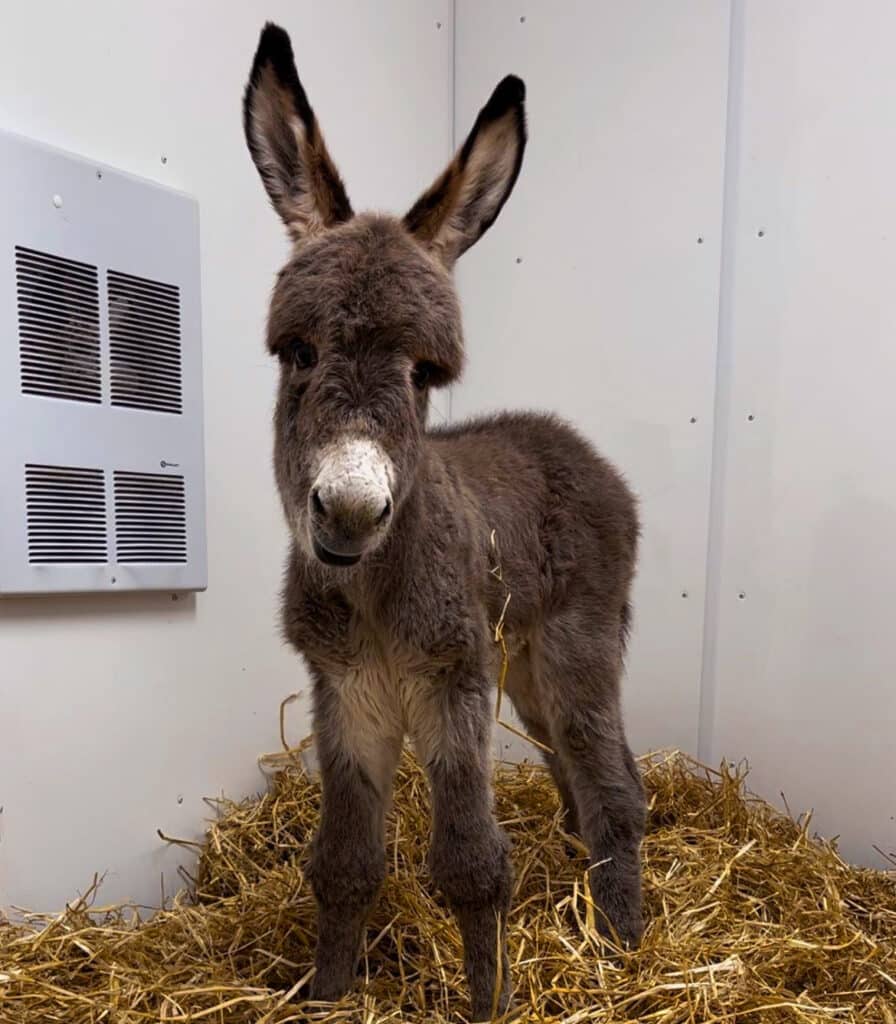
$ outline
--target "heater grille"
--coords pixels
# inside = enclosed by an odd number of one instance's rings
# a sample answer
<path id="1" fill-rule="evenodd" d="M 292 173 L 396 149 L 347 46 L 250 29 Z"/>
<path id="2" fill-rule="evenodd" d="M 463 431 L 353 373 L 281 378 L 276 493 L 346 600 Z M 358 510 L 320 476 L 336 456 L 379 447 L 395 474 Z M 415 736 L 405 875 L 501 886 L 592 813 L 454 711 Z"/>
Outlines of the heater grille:
<path id="1" fill-rule="evenodd" d="M 29 464 L 25 466 L 26 514 L 29 562 L 33 564 L 48 563 L 103 563 L 108 561 L 106 504 L 103 471 L 99 469 L 66 467 Z"/>
<path id="2" fill-rule="evenodd" d="M 207 586 L 202 386 L 199 209 L 194 198 L 153 182 L 0 130 L 0 409 L 0 595 L 118 593 L 125 591 L 188 592 Z"/>
<path id="3" fill-rule="evenodd" d="M 110 270 L 107 275 L 110 350 L 111 400 L 113 405 L 173 414 L 182 414 L 181 318 L 179 289 L 174 286 Z"/>
<path id="4" fill-rule="evenodd" d="M 22 393 L 98 404 L 101 399 L 99 304 L 97 270 L 94 266 L 16 245 L 15 250 L 19 348 Z"/>
<path id="5" fill-rule="evenodd" d="M 116 546 L 118 563 L 185 563 L 187 559 L 186 511 L 184 478 L 180 476 L 115 471 L 114 478 Z"/>

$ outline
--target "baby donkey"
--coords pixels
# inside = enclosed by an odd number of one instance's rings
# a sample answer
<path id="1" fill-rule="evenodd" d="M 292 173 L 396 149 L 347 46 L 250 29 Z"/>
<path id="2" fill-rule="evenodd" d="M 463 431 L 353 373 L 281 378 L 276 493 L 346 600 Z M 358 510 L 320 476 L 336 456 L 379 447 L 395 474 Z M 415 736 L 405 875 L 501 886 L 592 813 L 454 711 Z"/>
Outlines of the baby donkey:
<path id="1" fill-rule="evenodd" d="M 437 430 L 426 427 L 429 392 L 457 381 L 464 361 L 461 320 L 452 271 L 455 260 L 493 224 L 518 177 L 526 141 L 523 82 L 511 75 L 499 83 L 450 165 L 402 218 L 353 211 L 297 72 L 288 35 L 270 23 L 262 32 L 244 99 L 244 128 L 252 159 L 295 246 L 276 281 L 270 306 L 266 343 L 281 367 L 274 423 L 274 471 L 291 538 L 283 595 L 284 632 L 310 671 L 324 797 L 309 873 L 319 910 L 314 998 L 336 1000 L 353 985 L 366 918 L 385 873 L 384 817 L 405 735 L 409 736 L 430 780 L 433 810 L 430 871 L 459 922 L 475 1020 L 505 1009 L 511 989 L 503 933 L 513 886 L 507 839 L 494 819 L 490 749 L 497 668 L 492 632 L 511 590 L 503 628 L 513 656 L 505 688 L 531 735 L 551 751 L 545 756 L 565 807 L 567 828 L 580 834 L 592 856 L 591 890 L 602 932 L 634 945 L 642 932 L 639 853 L 646 809 L 640 777 L 624 734 L 619 695 L 638 533 L 635 501 L 619 473 L 570 427 L 545 414 L 503 414 Z M 501 579 L 497 577 L 495 537 L 500 547 Z"/>

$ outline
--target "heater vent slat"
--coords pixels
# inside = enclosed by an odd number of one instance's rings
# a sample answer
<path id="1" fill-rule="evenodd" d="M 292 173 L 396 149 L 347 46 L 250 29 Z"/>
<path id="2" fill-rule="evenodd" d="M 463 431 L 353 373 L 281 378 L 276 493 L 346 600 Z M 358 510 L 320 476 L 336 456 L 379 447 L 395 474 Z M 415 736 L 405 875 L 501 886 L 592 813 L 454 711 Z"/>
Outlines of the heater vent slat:
<path id="1" fill-rule="evenodd" d="M 21 390 L 24 394 L 97 404 L 101 401 L 99 295 L 97 267 L 16 245 L 15 254 Z"/>
<path id="2" fill-rule="evenodd" d="M 178 287 L 110 270 L 107 275 L 109 316 L 111 401 L 114 406 L 180 415 L 183 411 L 180 295 Z"/>
<path id="3" fill-rule="evenodd" d="M 97 469 L 27 464 L 25 470 L 26 513 L 29 563 L 34 564 L 108 563 L 106 499 L 103 470 Z"/>
<path id="4" fill-rule="evenodd" d="M 117 560 L 122 563 L 187 563 L 186 497 L 183 477 L 164 474 L 151 474 L 116 471 L 114 477 Z"/>

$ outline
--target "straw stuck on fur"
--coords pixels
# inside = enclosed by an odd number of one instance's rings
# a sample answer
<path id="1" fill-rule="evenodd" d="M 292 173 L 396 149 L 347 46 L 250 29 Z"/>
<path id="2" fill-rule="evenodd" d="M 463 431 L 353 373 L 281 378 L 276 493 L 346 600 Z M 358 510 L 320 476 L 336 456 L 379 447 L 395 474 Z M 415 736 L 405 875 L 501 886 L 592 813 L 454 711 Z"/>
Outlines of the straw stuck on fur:
<path id="1" fill-rule="evenodd" d="M 811 838 L 808 821 L 797 824 L 747 793 L 741 771 L 713 772 L 677 753 L 648 759 L 641 764 L 652 805 L 643 851 L 648 927 L 642 948 L 633 953 L 608 950 L 597 937 L 584 881 L 588 866 L 580 843 L 562 832 L 556 793 L 544 768 L 531 765 L 498 767 L 496 781 L 498 814 L 513 839 L 516 889 L 508 928 L 516 1018 L 523 1021 L 602 1022 L 858 1022 L 896 1024 L 896 879 L 891 873 L 853 868 L 842 861 L 832 845 Z M 145 1021 L 274 1024 L 307 1020 L 334 1022 L 461 1021 L 468 1017 L 459 936 L 451 916 L 428 882 L 425 864 L 429 803 L 424 773 L 408 756 L 400 769 L 388 839 L 389 874 L 370 923 L 357 994 L 334 1007 L 302 1001 L 313 958 L 315 904 L 302 870 L 318 810 L 317 780 L 294 763 L 282 763 L 263 797 L 241 803 L 222 802 L 201 847 L 195 885 L 167 910 L 143 921 L 132 908 L 90 906 L 94 891 L 53 919 L 36 918 L 24 925 L 0 924 L 0 1019 L 6 1024 L 46 1022 L 132 1024 Z"/>

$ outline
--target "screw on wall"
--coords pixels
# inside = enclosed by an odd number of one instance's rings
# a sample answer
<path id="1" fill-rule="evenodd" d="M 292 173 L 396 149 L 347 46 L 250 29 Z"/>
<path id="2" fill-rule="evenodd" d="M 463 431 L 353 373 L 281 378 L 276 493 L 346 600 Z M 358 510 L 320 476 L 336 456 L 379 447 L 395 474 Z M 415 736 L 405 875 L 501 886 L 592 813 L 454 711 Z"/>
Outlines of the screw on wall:
<path id="1" fill-rule="evenodd" d="M 516 257 L 515 261 L 517 265 L 522 263 L 522 257 Z"/>
<path id="2" fill-rule="evenodd" d="M 762 239 L 765 235 L 765 230 L 760 228 L 757 232 L 757 237 Z"/>
<path id="3" fill-rule="evenodd" d="M 739 600 L 745 600 L 747 594 L 743 591 L 739 591 L 737 596 Z"/>
<path id="4" fill-rule="evenodd" d="M 62 208 L 63 204 L 63 200 L 62 196 L 58 194 L 54 194 L 52 198 L 52 203 L 55 208 L 58 209 Z"/>
<path id="5" fill-rule="evenodd" d="M 695 424 L 698 422 L 698 418 L 695 416 L 691 416 L 689 421 L 691 424 Z"/>
<path id="6" fill-rule="evenodd" d="M 166 154 L 162 154 L 160 158 L 161 162 L 163 165 L 167 164 L 168 160 L 168 158 Z"/>
<path id="7" fill-rule="evenodd" d="M 681 593 L 681 598 L 683 599 L 687 599 L 689 595 L 687 590 L 683 590 Z"/>
<path id="8" fill-rule="evenodd" d="M 178 805 L 182 805 L 184 801 L 184 796 L 179 794 L 177 797 L 177 803 Z"/>
<path id="9" fill-rule="evenodd" d="M 439 21 L 436 22 L 436 27 L 437 29 L 441 29 L 442 25 L 443 24 Z"/>
<path id="10" fill-rule="evenodd" d="M 751 413 L 747 415 L 747 419 L 750 423 L 755 421 L 755 415 Z"/>
<path id="11" fill-rule="evenodd" d="M 96 170 L 96 175 L 97 179 L 101 180 L 103 178 L 103 174 L 101 170 Z"/>
<path id="12" fill-rule="evenodd" d="M 524 15 L 522 16 L 520 16 L 520 23 L 525 23 L 526 21 L 526 16 Z"/>
<path id="13" fill-rule="evenodd" d="M 698 236 L 696 240 L 697 244 L 701 244 L 701 246 L 704 242 L 704 240 L 703 236 Z"/>

